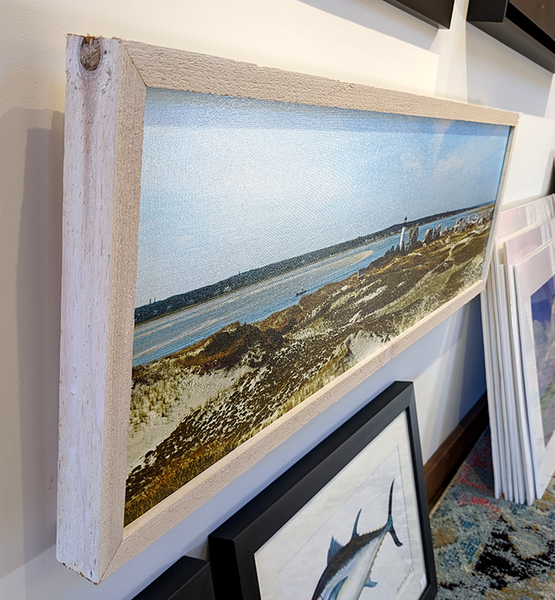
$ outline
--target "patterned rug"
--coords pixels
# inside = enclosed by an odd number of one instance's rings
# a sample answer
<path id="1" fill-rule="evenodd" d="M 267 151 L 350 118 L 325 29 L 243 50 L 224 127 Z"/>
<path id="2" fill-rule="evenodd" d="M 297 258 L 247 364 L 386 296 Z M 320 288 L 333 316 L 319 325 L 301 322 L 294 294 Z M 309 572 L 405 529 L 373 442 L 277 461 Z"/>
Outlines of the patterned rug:
<path id="1" fill-rule="evenodd" d="M 437 600 L 472 600 L 476 599 L 497 600 L 555 600 L 555 479 L 551 481 L 541 501 L 537 501 L 530 507 L 495 499 L 493 492 L 493 479 L 489 430 L 487 430 L 462 466 L 431 518 L 439 590 Z"/>

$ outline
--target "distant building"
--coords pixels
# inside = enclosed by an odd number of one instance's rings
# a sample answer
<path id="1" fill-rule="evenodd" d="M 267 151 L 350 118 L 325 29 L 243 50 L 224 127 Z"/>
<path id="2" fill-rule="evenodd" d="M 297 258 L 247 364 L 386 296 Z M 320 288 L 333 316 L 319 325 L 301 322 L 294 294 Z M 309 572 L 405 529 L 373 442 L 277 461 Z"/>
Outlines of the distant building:
<path id="1" fill-rule="evenodd" d="M 418 239 L 419 232 L 419 228 L 418 226 L 414 226 L 409 230 L 408 241 L 405 250 L 408 252 L 412 251 L 415 247 L 417 243 Z"/>
<path id="2" fill-rule="evenodd" d="M 404 220 L 404 222 L 401 233 L 399 245 L 399 251 L 404 253 L 405 249 L 405 243 L 404 239 L 406 230 L 407 220 L 407 215 Z"/>

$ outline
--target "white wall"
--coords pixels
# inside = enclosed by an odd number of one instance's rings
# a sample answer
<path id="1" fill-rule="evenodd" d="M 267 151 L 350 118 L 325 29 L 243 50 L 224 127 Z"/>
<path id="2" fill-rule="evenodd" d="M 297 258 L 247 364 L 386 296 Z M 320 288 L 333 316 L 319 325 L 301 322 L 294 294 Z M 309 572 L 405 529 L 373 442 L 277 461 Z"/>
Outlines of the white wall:
<path id="1" fill-rule="evenodd" d="M 274 67 L 515 110 L 530 114 L 523 118 L 508 179 L 506 203 L 543 195 L 549 190 L 555 143 L 555 93 L 551 74 L 464 22 L 467 0 L 456 0 L 452 29 L 439 31 L 379 0 L 99 0 L 89 3 L 64 0 L 1 0 L 0 9 L 0 265 L 2 332 L 0 351 L 1 408 L 0 431 L 0 596 L 1 600 L 50 599 L 56 600 L 129 599 L 182 554 L 204 555 L 207 534 L 335 427 L 395 379 L 415 380 L 424 458 L 428 458 L 485 390 L 479 304 L 475 300 L 391 362 L 319 418 L 97 588 L 55 561 L 55 500 L 57 452 L 57 401 L 59 336 L 65 33 L 113 36 L 218 55 Z"/>

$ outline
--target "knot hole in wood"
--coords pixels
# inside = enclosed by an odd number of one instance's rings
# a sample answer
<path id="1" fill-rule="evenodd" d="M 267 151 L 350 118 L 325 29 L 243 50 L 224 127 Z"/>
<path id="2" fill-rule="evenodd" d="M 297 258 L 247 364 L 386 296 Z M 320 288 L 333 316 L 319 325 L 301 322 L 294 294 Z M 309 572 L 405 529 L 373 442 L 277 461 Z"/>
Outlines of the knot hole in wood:
<path id="1" fill-rule="evenodd" d="M 101 56 L 100 44 L 97 38 L 87 36 L 83 38 L 80 53 L 80 60 L 83 67 L 89 71 L 94 71 L 98 67 Z"/>

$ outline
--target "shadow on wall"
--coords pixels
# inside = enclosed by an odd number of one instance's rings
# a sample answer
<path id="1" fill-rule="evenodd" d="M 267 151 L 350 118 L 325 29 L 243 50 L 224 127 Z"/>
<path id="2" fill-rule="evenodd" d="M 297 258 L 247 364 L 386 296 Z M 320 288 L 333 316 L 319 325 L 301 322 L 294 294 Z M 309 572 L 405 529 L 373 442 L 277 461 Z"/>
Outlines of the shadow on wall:
<path id="1" fill-rule="evenodd" d="M 437 33 L 438 29 L 403 11 L 381 0 L 345 0 L 341 2 L 334 0 L 300 0 L 300 1 L 317 9 L 399 40 L 426 50 L 430 50 Z"/>
<path id="2" fill-rule="evenodd" d="M 480 299 L 478 298 L 469 303 L 464 330 L 468 337 L 468 332 L 472 331 L 472 344 L 468 338 L 464 343 L 461 361 L 462 368 L 461 370 L 462 376 L 460 382 L 460 387 L 455 391 L 461 398 L 461 403 L 459 409 L 459 422 L 463 419 L 479 398 L 479 390 L 486 388 L 485 379 L 485 366 L 482 329 L 482 321 Z"/>
<path id="3" fill-rule="evenodd" d="M 466 50 L 468 102 L 542 117 L 554 115 L 546 114 L 549 110 L 548 104 L 553 76 L 550 72 L 468 23 L 466 23 Z"/>
<path id="4" fill-rule="evenodd" d="M 483 394 L 486 389 L 480 303 L 480 298 L 476 297 L 450 318 L 441 324 L 434 330 L 428 345 L 434 349 L 429 361 L 418 374 L 415 383 L 416 402 L 418 408 L 424 461 L 428 460 L 438 447 Z"/>
<path id="5" fill-rule="evenodd" d="M 458 82 L 457 78 L 465 74 L 465 90 L 468 102 L 542 117 L 555 115 L 555 97 L 550 101 L 552 74 L 531 61 L 475 27 L 465 22 L 461 32 L 466 48 L 459 43 L 454 50 L 462 50 L 461 56 L 453 55 L 450 48 L 445 49 L 445 55 L 448 60 L 446 67 L 450 72 L 443 77 L 451 77 L 450 88 Z M 341 3 L 334 0 L 299 0 L 303 3 L 366 28 L 434 53 L 438 50 L 438 43 L 444 36 L 437 38 L 438 29 L 403 11 L 381 0 L 345 0 Z M 440 96 L 462 99 L 461 94 L 453 96 L 450 91 L 440 90 Z M 455 21 L 450 30 L 440 30 L 443 35 L 447 31 L 452 32 Z M 466 6 L 462 7 L 466 16 Z"/>
<path id="6" fill-rule="evenodd" d="M 11 255 L 2 257 L 2 266 L 12 271 L 3 283 L 7 286 L 4 318 L 12 318 L 6 337 L 17 345 L 17 356 L 6 354 L 5 376 L 12 398 L 2 398 L 4 403 L 11 403 L 9 420 L 1 425 L 6 429 L 1 433 L 9 452 L 10 470 L 0 492 L 2 538 L 0 542 L 0 578 L 41 553 L 55 543 L 59 357 L 63 134 L 63 114 L 49 110 L 36 110 L 14 107 L 0 117 L 0 144 L 4 149 L 4 188 L 6 208 L 1 226 L 17 245 Z"/>

